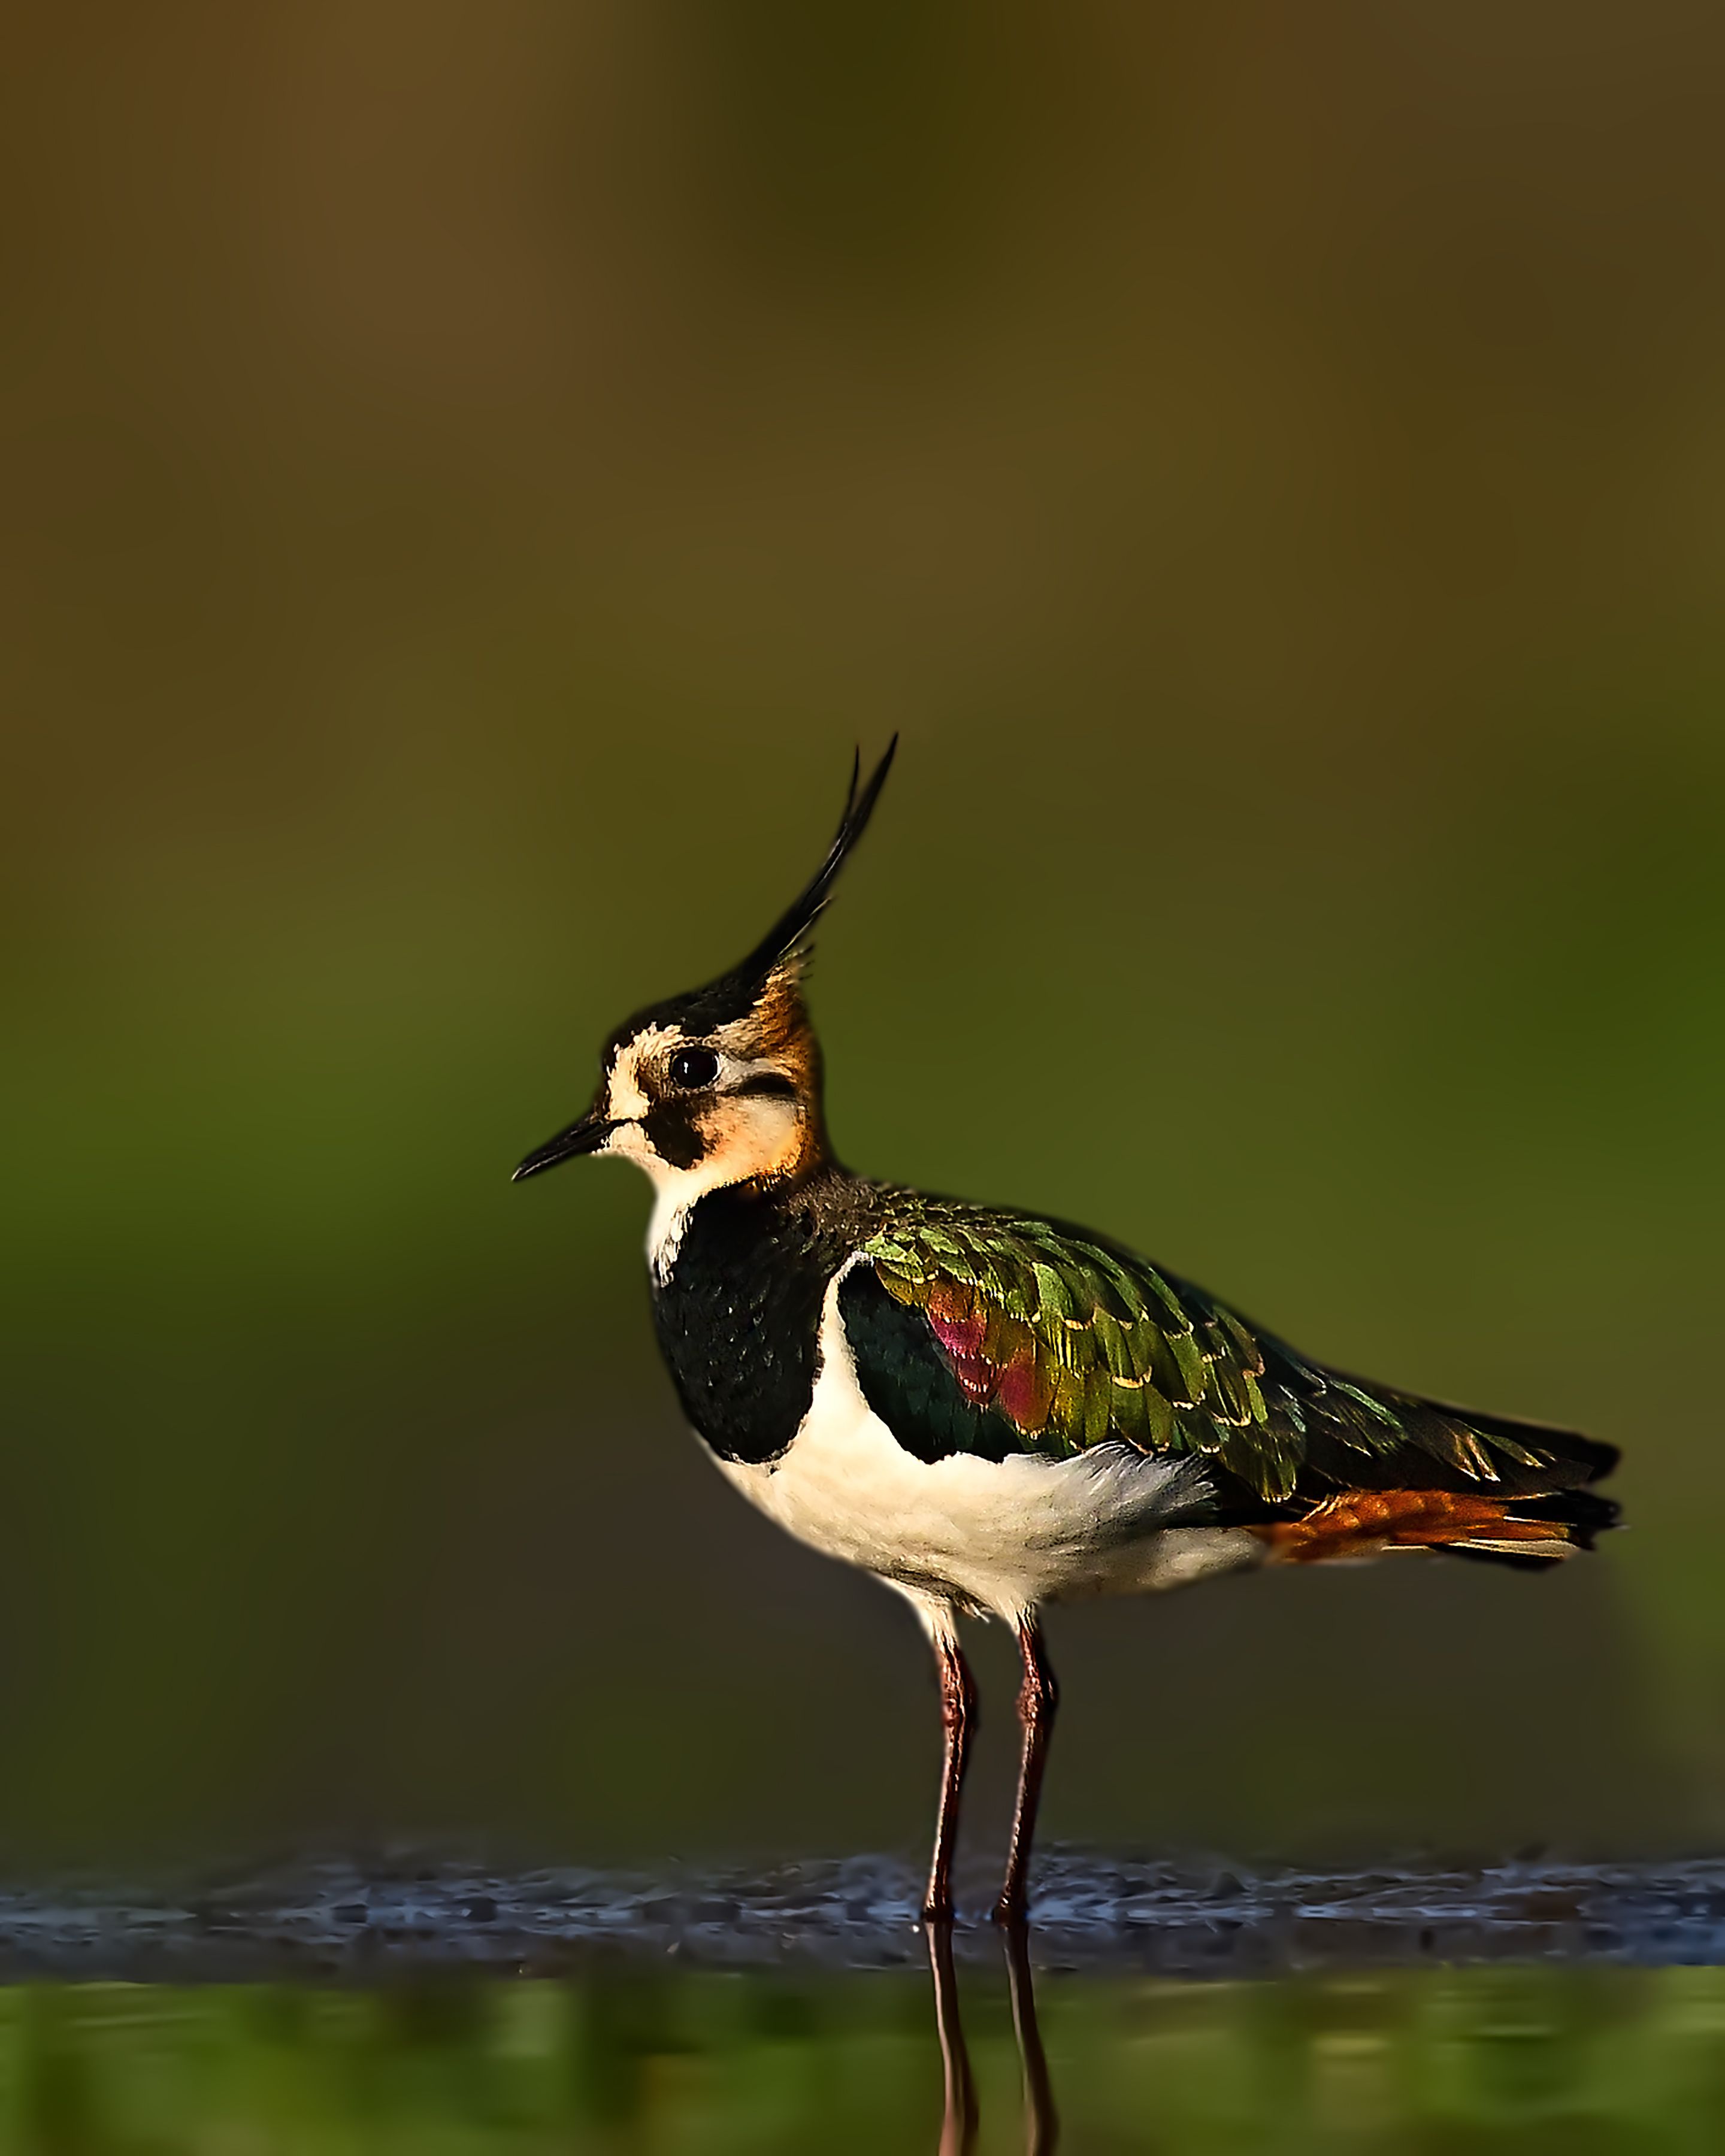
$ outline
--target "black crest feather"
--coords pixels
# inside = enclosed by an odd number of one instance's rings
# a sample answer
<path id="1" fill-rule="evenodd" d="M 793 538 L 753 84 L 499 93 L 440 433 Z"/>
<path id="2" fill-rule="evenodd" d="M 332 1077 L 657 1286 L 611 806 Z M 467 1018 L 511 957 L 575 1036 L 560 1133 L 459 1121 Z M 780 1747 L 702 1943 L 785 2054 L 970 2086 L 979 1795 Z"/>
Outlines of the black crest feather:
<path id="1" fill-rule="evenodd" d="M 855 754 L 846 803 L 839 828 L 823 863 L 804 891 L 735 970 L 735 978 L 757 983 L 805 943 L 808 934 L 829 901 L 839 871 L 865 829 L 895 757 L 898 737 L 896 733 L 860 796 L 858 791 L 860 767 L 860 748 Z"/>
<path id="2" fill-rule="evenodd" d="M 754 1005 L 762 986 L 776 969 L 807 950 L 810 932 L 829 901 L 839 872 L 867 826 L 893 762 L 899 740 L 896 733 L 865 786 L 860 787 L 860 750 L 855 754 L 845 805 L 836 834 L 820 866 L 807 886 L 757 944 L 737 965 L 704 988 L 672 999 L 637 1016 L 614 1038 L 620 1040 L 652 1019 L 674 1020 L 690 1032 L 708 1029 L 742 1017 Z"/>

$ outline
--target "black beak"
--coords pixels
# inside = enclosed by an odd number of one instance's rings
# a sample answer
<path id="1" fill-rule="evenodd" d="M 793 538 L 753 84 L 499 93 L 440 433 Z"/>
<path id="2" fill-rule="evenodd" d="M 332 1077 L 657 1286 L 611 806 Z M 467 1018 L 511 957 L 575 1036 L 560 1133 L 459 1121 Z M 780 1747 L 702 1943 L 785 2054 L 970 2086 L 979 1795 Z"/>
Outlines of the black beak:
<path id="1" fill-rule="evenodd" d="M 619 1124 L 591 1112 L 564 1129 L 524 1158 L 513 1172 L 511 1181 L 516 1183 L 543 1172 L 567 1159 L 598 1150 Z"/>

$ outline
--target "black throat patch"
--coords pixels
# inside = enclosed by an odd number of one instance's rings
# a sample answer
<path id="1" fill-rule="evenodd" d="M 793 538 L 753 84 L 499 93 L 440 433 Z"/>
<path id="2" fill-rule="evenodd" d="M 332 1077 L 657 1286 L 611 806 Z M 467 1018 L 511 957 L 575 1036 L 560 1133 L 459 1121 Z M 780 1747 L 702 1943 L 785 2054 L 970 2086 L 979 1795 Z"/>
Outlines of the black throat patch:
<path id="1" fill-rule="evenodd" d="M 775 1459 L 788 1447 L 809 1409 L 819 1368 L 819 1332 L 826 1286 L 851 1249 L 850 1240 L 822 1224 L 796 1194 L 765 1193 L 744 1186 L 712 1192 L 696 1202 L 667 1279 L 654 1283 L 654 1312 L 659 1342 L 685 1414 L 704 1440 L 721 1459 L 759 1464 Z"/>

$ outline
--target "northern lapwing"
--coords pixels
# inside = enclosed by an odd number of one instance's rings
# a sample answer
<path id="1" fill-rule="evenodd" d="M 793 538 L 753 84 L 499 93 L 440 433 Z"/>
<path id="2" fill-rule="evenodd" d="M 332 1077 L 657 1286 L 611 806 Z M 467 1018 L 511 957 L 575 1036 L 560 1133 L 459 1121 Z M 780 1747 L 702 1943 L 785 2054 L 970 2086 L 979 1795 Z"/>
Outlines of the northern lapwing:
<path id="1" fill-rule="evenodd" d="M 1023 1660 L 1021 1768 L 999 1920 L 1023 1918 L 1032 1833 L 1057 1697 L 1040 1622 L 1045 1604 L 1078 1598 L 1160 1590 L 1262 1565 L 1330 1563 L 1418 1549 L 1536 1568 L 1567 1558 L 1615 1522 L 1618 1508 L 1589 1487 L 1615 1466 L 1614 1448 L 1566 1430 L 1451 1406 L 1332 1369 L 1104 1235 L 1033 1214 L 939 1197 L 852 1173 L 834 1157 L 824 1122 L 821 1055 L 803 995 L 811 932 L 877 802 L 896 741 L 859 793 L 856 767 L 838 834 L 809 886 L 742 962 L 707 985 L 649 1007 L 612 1033 L 592 1107 L 515 1169 L 521 1180 L 579 1155 L 620 1155 L 644 1168 L 656 1190 L 647 1246 L 656 1334 L 685 1413 L 730 1482 L 793 1537 L 871 1573 L 907 1600 L 933 1645 L 945 1750 L 926 1916 L 951 1917 L 952 1852 L 975 1691 L 957 1635 L 960 1616 L 997 1618 L 1014 1629 Z"/>

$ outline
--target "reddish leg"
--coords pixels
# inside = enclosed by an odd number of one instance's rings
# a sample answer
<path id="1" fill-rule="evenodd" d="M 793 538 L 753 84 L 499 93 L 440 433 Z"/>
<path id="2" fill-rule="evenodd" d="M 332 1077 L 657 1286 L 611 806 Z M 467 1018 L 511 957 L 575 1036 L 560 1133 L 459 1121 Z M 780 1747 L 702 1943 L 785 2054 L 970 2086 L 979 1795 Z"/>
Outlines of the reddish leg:
<path id="1" fill-rule="evenodd" d="M 1058 1687 L 1045 1656 L 1040 1630 L 1034 1614 L 1023 1619 L 1017 1632 L 1024 1672 L 1017 1704 L 1023 1734 L 1020 1771 L 1012 1835 L 1002 1892 L 993 1915 L 997 1923 L 1022 1925 L 1026 1917 L 1026 1880 L 1048 1747 L 1058 1702 Z"/>
<path id="2" fill-rule="evenodd" d="M 932 1634 L 939 1678 L 943 1746 L 942 1767 L 932 1869 L 923 1914 L 926 1920 L 948 1923 L 952 1917 L 952 1876 L 958 1825 L 961 1790 L 967 1762 L 968 1735 L 975 1709 L 975 1686 L 954 1634 L 937 1630 Z"/>

